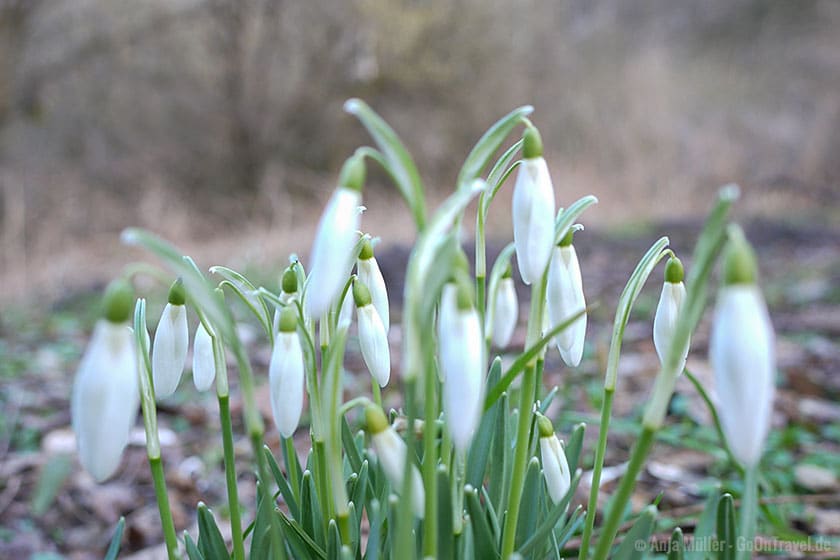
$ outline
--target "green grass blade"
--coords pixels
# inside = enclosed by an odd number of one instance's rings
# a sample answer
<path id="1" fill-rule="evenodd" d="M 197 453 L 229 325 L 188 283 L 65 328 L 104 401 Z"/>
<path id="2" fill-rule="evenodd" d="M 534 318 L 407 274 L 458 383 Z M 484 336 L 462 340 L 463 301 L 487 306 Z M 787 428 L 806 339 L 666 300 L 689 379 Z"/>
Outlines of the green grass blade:
<path id="1" fill-rule="evenodd" d="M 458 184 L 469 183 L 480 176 L 492 157 L 499 149 L 514 128 L 522 122 L 524 118 L 533 112 L 533 106 L 522 106 L 512 111 L 500 119 L 488 129 L 475 145 L 466 159 L 458 175 Z"/>
<path id="2" fill-rule="evenodd" d="M 655 506 L 648 506 L 642 512 L 637 520 L 626 534 L 613 558 L 616 560 L 641 560 L 650 548 L 650 537 L 655 527 L 657 512 Z"/>
<path id="3" fill-rule="evenodd" d="M 122 536 L 125 528 L 125 518 L 121 516 L 116 526 L 108 548 L 105 555 L 104 560 L 116 560 L 120 550 Z"/>
<path id="4" fill-rule="evenodd" d="M 212 513 L 205 504 L 199 502 L 198 509 L 198 525 L 199 531 L 198 544 L 198 548 L 205 558 L 222 559 L 230 558 L 229 552 Z"/>

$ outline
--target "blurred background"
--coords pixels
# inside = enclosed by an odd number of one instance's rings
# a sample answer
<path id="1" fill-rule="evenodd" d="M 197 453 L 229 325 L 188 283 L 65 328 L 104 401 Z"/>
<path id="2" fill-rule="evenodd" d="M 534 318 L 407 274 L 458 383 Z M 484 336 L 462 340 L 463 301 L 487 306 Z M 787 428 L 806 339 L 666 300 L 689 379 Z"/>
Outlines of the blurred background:
<path id="1" fill-rule="evenodd" d="M 332 187 L 343 159 L 368 138 L 358 124 L 342 111 L 342 103 L 353 95 L 364 99 L 393 125 L 414 155 L 428 186 L 440 194 L 450 191 L 460 162 L 485 128 L 516 105 L 533 104 L 562 204 L 590 191 L 600 197 L 594 228 L 642 220 L 701 215 L 718 185 L 735 180 L 746 190 L 741 212 L 802 220 L 836 220 L 840 163 L 840 3 L 833 0 L 711 0 L 689 3 L 660 0 L 517 0 L 356 0 L 347 2 L 271 0 L 0 0 L 0 302 L 47 295 L 49 299 L 103 280 L 128 260 L 116 234 L 127 225 L 140 225 L 168 237 L 193 253 L 222 261 L 284 260 L 289 250 L 307 251 L 312 224 Z M 368 225 L 382 217 L 381 236 L 399 236 L 407 216 L 371 212 Z M 386 209 L 394 203 L 382 177 L 374 175 L 366 204 L 375 204 L 377 184 Z M 500 238 L 510 236 L 510 224 L 499 218 Z"/>

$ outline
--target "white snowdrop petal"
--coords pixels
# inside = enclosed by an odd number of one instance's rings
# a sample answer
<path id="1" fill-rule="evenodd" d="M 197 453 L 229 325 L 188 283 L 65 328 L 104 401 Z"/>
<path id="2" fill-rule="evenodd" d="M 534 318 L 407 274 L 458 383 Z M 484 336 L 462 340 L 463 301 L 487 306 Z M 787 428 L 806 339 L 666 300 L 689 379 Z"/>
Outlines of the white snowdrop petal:
<path id="1" fill-rule="evenodd" d="M 390 350 L 383 324 L 378 313 L 371 303 L 357 309 L 357 314 L 360 346 L 363 358 L 371 374 L 381 387 L 386 386 L 390 378 Z"/>
<path id="2" fill-rule="evenodd" d="M 163 311 L 155 334 L 152 352 L 152 364 L 153 378 L 156 398 L 164 398 L 174 393 L 180 381 L 184 368 L 187 356 L 189 335 L 187 321 L 186 306 L 167 304 Z"/>
<path id="3" fill-rule="evenodd" d="M 453 360 L 445 354 L 454 347 L 443 342 L 452 330 L 452 325 L 457 315 L 457 288 L 455 283 L 451 282 L 444 285 L 442 291 L 438 314 L 437 325 L 437 332 L 440 358 L 439 361 L 439 375 L 442 382 L 446 380 L 446 369 L 443 363 Z"/>
<path id="4" fill-rule="evenodd" d="M 484 394 L 484 379 L 481 334 L 479 320 L 476 311 L 472 309 L 465 311 L 459 310 L 448 331 L 444 333 L 440 341 L 442 362 L 441 366 L 446 380 L 443 387 L 444 409 L 446 424 L 456 449 L 462 452 L 466 452 L 479 423 Z"/>
<path id="5" fill-rule="evenodd" d="M 715 375 L 716 389 L 719 404 L 718 411 L 727 440 L 735 457 L 747 466 L 756 465 L 761 456 L 763 445 L 770 427 L 773 400 L 775 392 L 775 366 L 774 333 L 763 298 L 755 285 L 736 284 L 724 287 L 720 292 L 713 322 L 709 353 Z"/>
<path id="6" fill-rule="evenodd" d="M 282 436 L 287 438 L 292 436 L 298 427 L 303 408 L 305 375 L 304 374 L 304 359 L 298 334 L 294 332 L 279 332 L 275 339 L 269 366 L 270 398 L 274 422 Z"/>
<path id="7" fill-rule="evenodd" d="M 540 437 L 540 444 L 541 456 L 543 467 L 543 472 L 551 500 L 555 504 L 559 503 L 569 490 L 571 483 L 570 470 L 563 450 L 559 440 L 555 434 L 549 437 Z"/>
<path id="8" fill-rule="evenodd" d="M 407 450 L 406 444 L 392 428 L 388 428 L 372 436 L 373 445 L 380 464 L 393 489 L 397 494 L 402 490 Z M 416 466 L 412 465 L 412 505 L 415 515 L 421 520 L 424 516 L 425 493 L 421 475 Z"/>
<path id="9" fill-rule="evenodd" d="M 586 307 L 585 299 L 583 291 L 581 273 L 577 256 L 573 245 L 563 247 L 555 247 L 550 265 L 547 287 L 547 304 L 551 328 L 556 327 Z M 587 318 L 585 313 L 568 327 L 559 333 L 555 339 L 562 358 L 567 365 L 574 367 L 578 366 L 581 360 L 584 346 Z"/>
<path id="10" fill-rule="evenodd" d="M 337 329 L 349 329 L 352 322 L 352 314 L 354 305 L 353 300 L 352 290 L 348 290 L 342 302 L 337 322 Z"/>
<path id="11" fill-rule="evenodd" d="M 206 391 L 211 387 L 216 376 L 215 365 L 212 342 L 212 338 L 201 323 L 199 323 L 196 332 L 194 340 L 192 369 L 193 373 L 193 381 L 195 386 L 198 391 Z"/>
<path id="12" fill-rule="evenodd" d="M 360 220 L 358 209 L 361 199 L 360 192 L 340 186 L 334 193 L 327 205 L 321 217 L 310 257 L 311 263 L 305 298 L 305 311 L 310 318 L 317 320 L 329 309 L 343 287 L 352 264 L 351 253 L 358 237 L 357 232 Z"/>
<path id="13" fill-rule="evenodd" d="M 373 257 L 369 259 L 360 259 L 357 263 L 358 278 L 363 284 L 367 286 L 370 292 L 373 306 L 377 311 L 387 334 L 390 327 L 390 309 L 386 286 L 376 258 Z"/>
<path id="14" fill-rule="evenodd" d="M 664 282 L 654 319 L 653 330 L 653 335 L 655 348 L 661 362 L 664 362 L 666 354 L 671 343 L 681 308 L 685 299 L 686 290 L 683 282 L 676 283 Z M 679 374 L 683 371 L 686 363 L 689 346 L 687 344 L 678 369 Z"/>
<path id="15" fill-rule="evenodd" d="M 494 345 L 499 348 L 504 348 L 509 344 L 515 329 L 518 319 L 518 298 L 516 292 L 514 283 L 512 278 L 502 278 L 499 284 L 495 304 L 492 329 L 492 340 Z"/>
<path id="16" fill-rule="evenodd" d="M 555 203 L 553 187 L 547 165 L 543 157 L 524 160 L 519 168 L 513 195 L 513 214 L 514 240 L 519 270 L 523 281 L 527 284 L 537 281 L 545 270 L 551 256 L 551 251 L 554 244 L 554 221 Z"/>
<path id="17" fill-rule="evenodd" d="M 71 410 L 72 424 L 76 437 L 80 461 L 85 469 L 98 481 L 103 481 L 112 475 L 118 467 L 138 411 L 139 397 L 136 348 L 132 333 L 126 324 L 115 324 L 101 319 L 96 326 L 90 343 L 80 363 L 75 379 L 71 397 Z"/>

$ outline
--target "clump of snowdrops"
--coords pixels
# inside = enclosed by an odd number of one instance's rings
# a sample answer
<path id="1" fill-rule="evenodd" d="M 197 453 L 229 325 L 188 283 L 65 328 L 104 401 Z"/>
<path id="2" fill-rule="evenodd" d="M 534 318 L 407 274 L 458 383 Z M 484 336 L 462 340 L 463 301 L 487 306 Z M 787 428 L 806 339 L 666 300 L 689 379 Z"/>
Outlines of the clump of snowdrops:
<path id="1" fill-rule="evenodd" d="M 738 187 L 721 188 L 686 270 L 663 236 L 641 257 L 618 301 L 604 379 L 601 418 L 593 466 L 580 463 L 584 426 L 555 426 L 547 412 L 556 392 L 542 383 L 545 354 L 556 347 L 568 368 L 580 365 L 588 322 L 580 262 L 574 243 L 584 211 L 598 200 L 590 195 L 559 208 L 538 130 L 529 119 L 531 107 L 518 108 L 495 123 L 468 154 L 451 195 L 430 214 L 418 170 L 394 131 L 362 101 L 350 100 L 344 107 L 366 127 L 376 147 L 360 147 L 346 162 L 320 221 L 308 262 L 292 256 L 277 286 L 258 286 L 232 269 L 215 265 L 206 273 L 168 243 L 143 230 L 125 230 L 122 241 L 146 248 L 163 262 L 171 286 L 153 338 L 147 328 L 146 301 L 136 298 L 130 282 L 143 267 L 131 267 L 106 290 L 102 315 L 78 371 L 72 394 L 72 415 L 81 464 L 99 482 L 116 472 L 139 407 L 142 411 L 148 454 L 168 555 L 193 559 L 260 558 L 366 559 L 455 558 L 634 558 L 644 552 L 657 521 L 655 504 L 632 515 L 627 503 L 664 419 L 677 378 L 683 375 L 692 333 L 706 306 L 710 274 L 719 260 L 721 272 L 709 354 L 716 376 L 718 401 L 715 418 L 725 448 L 746 479 L 738 515 L 728 494 L 708 502 L 717 525 L 708 529 L 722 558 L 749 557 L 757 515 L 757 470 L 770 420 L 774 390 L 773 332 L 757 281 L 756 259 L 741 230 L 726 219 Z M 198 537 L 176 534 L 169 507 L 156 419 L 156 400 L 173 393 L 181 381 L 190 344 L 190 323 L 194 324 L 192 378 L 198 391 L 216 390 L 232 538 L 224 540 L 211 510 L 198 504 Z M 623 335 L 634 302 L 661 262 L 664 276 L 652 331 L 660 366 L 627 468 L 597 526 L 595 521 Z M 364 232 L 362 216 L 366 168 L 372 164 L 382 166 L 405 200 L 417 230 L 402 294 L 389 294 L 375 256 L 377 240 Z M 488 208 L 511 182 L 514 237 L 488 270 L 485 245 Z M 272 347 L 269 371 L 253 371 L 230 308 L 242 304 Z M 249 464 L 235 462 L 230 407 L 228 356 L 235 365 L 252 456 Z M 356 337 L 371 381 L 370 392 L 345 400 L 343 362 L 349 333 Z M 520 318 L 513 271 L 531 290 L 524 347 L 509 346 Z M 391 325 L 389 301 L 403 298 L 399 365 L 392 358 L 387 338 Z M 309 409 L 310 452 L 301 463 L 292 442 L 307 400 Z M 256 473 L 257 503 L 241 506 L 237 492 L 237 474 L 248 468 Z M 255 403 L 256 378 L 268 376 L 274 424 L 267 426 Z M 592 468 L 588 504 L 571 504 L 583 470 Z M 471 268 L 460 242 L 465 225 L 474 222 L 475 262 Z M 402 408 L 383 410 L 381 389 L 402 390 Z M 680 558 L 686 545 L 678 528 L 669 541 L 672 557 Z M 264 445 L 266 429 L 279 432 L 280 449 Z M 518 356 L 505 367 L 497 354 L 503 350 Z M 617 542 L 619 529 L 631 514 L 634 522 Z M 466 214 L 476 197 L 476 217 Z M 109 555 L 117 554 L 119 530 Z"/>

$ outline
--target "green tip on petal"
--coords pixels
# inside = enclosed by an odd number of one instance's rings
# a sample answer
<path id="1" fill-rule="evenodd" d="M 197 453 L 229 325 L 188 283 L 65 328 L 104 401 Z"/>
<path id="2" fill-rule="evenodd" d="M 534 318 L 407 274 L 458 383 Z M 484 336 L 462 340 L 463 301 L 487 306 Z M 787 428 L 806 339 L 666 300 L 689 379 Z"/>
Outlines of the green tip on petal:
<path id="1" fill-rule="evenodd" d="M 173 305 L 184 306 L 186 299 L 186 293 L 182 278 L 178 277 L 172 285 L 168 293 L 168 303 Z"/>
<path id="2" fill-rule="evenodd" d="M 724 258 L 723 269 L 723 285 L 744 284 L 755 284 L 757 277 L 757 261 L 752 247 L 746 239 L 742 230 L 739 226 L 733 224 L 729 226 L 727 233 L 728 237 Z"/>
<path id="3" fill-rule="evenodd" d="M 353 298 L 358 309 L 372 303 L 372 298 L 368 287 L 362 282 L 357 279 L 353 283 Z"/>
<path id="4" fill-rule="evenodd" d="M 341 171 L 339 183 L 341 187 L 361 192 L 365 182 L 366 170 L 363 155 L 357 154 L 347 159 Z"/>
<path id="5" fill-rule="evenodd" d="M 123 279 L 118 279 L 111 282 L 104 293 L 103 300 L 103 316 L 109 321 L 115 323 L 126 323 L 131 315 L 134 301 L 134 292 L 129 282 Z"/>
<path id="6" fill-rule="evenodd" d="M 559 247 L 567 247 L 572 245 L 575 232 L 575 229 L 571 226 L 558 244 Z"/>
<path id="7" fill-rule="evenodd" d="M 297 292 L 298 282 L 297 276 L 295 272 L 291 266 L 284 271 L 281 280 L 281 288 L 284 293 L 293 293 Z"/>
<path id="8" fill-rule="evenodd" d="M 503 273 L 502 274 L 502 278 L 504 279 L 513 277 L 512 276 L 512 267 L 509 261 L 508 263 Z"/>
<path id="9" fill-rule="evenodd" d="M 546 437 L 550 437 L 554 435 L 555 431 L 552 422 L 545 416 L 540 414 L 537 418 L 537 424 L 539 432 L 540 438 Z"/>
<path id="10" fill-rule="evenodd" d="M 373 245 L 370 239 L 365 239 L 362 244 L 361 250 L 359 256 L 359 260 L 368 260 L 374 257 L 374 252 Z"/>
<path id="11" fill-rule="evenodd" d="M 461 311 L 467 311 L 471 309 L 473 305 L 473 293 L 471 284 L 464 282 L 458 282 L 457 291 L 457 308 Z"/>
<path id="12" fill-rule="evenodd" d="M 536 127 L 532 126 L 528 126 L 523 135 L 523 157 L 526 159 L 531 159 L 541 157 L 543 153 L 543 145 L 540 133 Z"/>
<path id="13" fill-rule="evenodd" d="M 664 276 L 666 282 L 676 284 L 684 281 L 684 268 L 680 259 L 676 257 L 671 257 L 666 264 Z"/>
<path id="14" fill-rule="evenodd" d="M 372 435 L 378 434 L 386 430 L 389 426 L 387 418 L 380 407 L 372 403 L 365 406 L 365 419 L 367 431 Z"/>
<path id="15" fill-rule="evenodd" d="M 297 314 L 291 305 L 289 305 L 282 309 L 279 320 L 279 331 L 287 333 L 296 331 L 297 325 Z"/>

